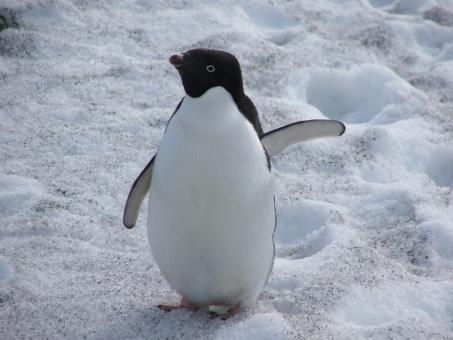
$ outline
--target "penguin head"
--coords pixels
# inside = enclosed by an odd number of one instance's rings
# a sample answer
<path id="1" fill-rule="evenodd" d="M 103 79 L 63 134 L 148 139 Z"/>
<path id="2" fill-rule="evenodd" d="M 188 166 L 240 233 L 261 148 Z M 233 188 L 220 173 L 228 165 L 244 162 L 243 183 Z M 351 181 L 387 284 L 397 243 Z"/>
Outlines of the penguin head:
<path id="1" fill-rule="evenodd" d="M 208 89 L 218 86 L 225 88 L 234 98 L 243 94 L 243 87 L 241 71 L 239 63 L 235 56 L 224 51 L 208 49 L 193 49 L 179 55 L 174 55 L 170 57 L 169 62 L 179 71 L 186 94 L 193 98 L 197 98 L 203 95 Z"/>

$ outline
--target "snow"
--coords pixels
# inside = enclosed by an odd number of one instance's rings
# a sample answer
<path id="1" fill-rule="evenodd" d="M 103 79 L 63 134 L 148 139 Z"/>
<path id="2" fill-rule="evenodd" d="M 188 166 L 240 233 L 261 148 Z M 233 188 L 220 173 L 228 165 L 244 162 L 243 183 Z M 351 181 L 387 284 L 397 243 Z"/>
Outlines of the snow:
<path id="1" fill-rule="evenodd" d="M 316 69 L 306 68 L 299 74 L 294 74 L 290 82 L 290 91 L 298 98 L 317 108 L 325 118 L 334 119 L 353 124 L 375 121 L 379 123 L 387 123 L 414 115 L 414 101 L 420 101 L 415 107 L 423 107 L 426 103 L 426 97 L 389 69 L 383 66 L 368 64 L 363 64 L 348 70 L 336 69 Z"/>
<path id="2" fill-rule="evenodd" d="M 264 28 L 277 29 L 282 29 L 297 25 L 298 21 L 285 14 L 278 6 L 262 3 L 258 3 L 260 4 L 255 4 L 246 8 L 246 12 L 250 18 L 253 23 Z"/>
<path id="3" fill-rule="evenodd" d="M 212 1 L 0 0 L 0 13 L 11 28 L 0 31 L 0 289 L 0 339 L 33 338 L 233 338 L 453 338 L 453 96 L 453 0 L 222 1 Z M 176 302 L 178 298 L 165 281 L 151 257 L 145 231 L 146 209 L 142 209 L 136 229 L 126 230 L 121 223 L 123 207 L 132 182 L 156 150 L 167 121 L 183 93 L 178 74 L 167 61 L 170 55 L 195 47 L 220 48 L 234 53 L 241 62 L 246 91 L 258 107 L 265 131 L 298 120 L 328 118 L 343 120 L 348 128 L 342 137 L 308 142 L 289 148 L 273 159 L 277 202 L 276 259 L 271 277 L 255 305 L 226 321 L 211 318 L 206 312 L 177 311 L 164 314 L 155 305 Z"/>
<path id="4" fill-rule="evenodd" d="M 0 284 L 2 281 L 6 281 L 6 280 L 9 276 L 9 271 L 8 266 L 5 260 L 1 258 L 0 259 Z"/>
<path id="5" fill-rule="evenodd" d="M 340 302 L 336 312 L 340 323 L 348 323 L 354 328 L 371 329 L 375 327 L 392 326 L 398 325 L 398 323 L 411 323 L 416 324 L 423 323 L 427 323 L 442 330 L 443 326 L 438 320 L 451 320 L 453 316 L 453 286 L 452 282 L 442 281 L 434 283 L 410 285 L 399 283 L 390 283 L 378 290 L 366 289 L 362 287 L 353 287 L 351 293 L 343 298 Z"/>
<path id="6" fill-rule="evenodd" d="M 284 318 L 279 313 L 265 313 L 261 314 L 258 314 L 231 326 L 222 326 L 215 337 L 216 340 L 229 339 L 234 340 L 261 339 L 265 340 L 278 339 L 290 339 L 290 338 L 285 329 L 286 327 Z"/>
<path id="7" fill-rule="evenodd" d="M 330 213 L 330 205 L 317 201 L 302 200 L 293 205 L 289 205 L 281 208 L 278 215 L 279 226 L 275 233 L 274 239 L 277 246 L 277 251 L 279 256 L 289 256 L 292 258 L 304 258 L 315 254 L 320 251 L 332 241 L 332 232 L 327 223 Z"/>
<path id="8" fill-rule="evenodd" d="M 34 203 L 42 194 L 42 189 L 39 183 L 34 179 L 11 175 L 0 174 L 0 186 L 2 190 L 0 193 L 0 212 L 1 216 L 8 216 L 13 215 L 25 209 Z"/>

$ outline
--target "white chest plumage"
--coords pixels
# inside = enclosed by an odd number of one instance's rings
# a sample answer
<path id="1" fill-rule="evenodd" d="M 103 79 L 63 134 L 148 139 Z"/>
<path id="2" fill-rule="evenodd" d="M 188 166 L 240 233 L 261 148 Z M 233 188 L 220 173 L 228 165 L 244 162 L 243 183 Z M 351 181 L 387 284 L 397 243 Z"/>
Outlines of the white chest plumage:
<path id="1" fill-rule="evenodd" d="M 155 161 L 149 203 L 148 235 L 153 255 L 163 274 L 173 288 L 189 301 L 197 305 L 219 305 L 232 306 L 238 304 L 245 306 L 253 302 L 265 283 L 273 262 L 274 248 L 272 237 L 275 224 L 273 184 L 263 147 L 253 127 L 238 110 L 230 94 L 222 87 L 214 87 L 198 98 L 185 97 L 178 111 L 173 117 L 161 142 Z"/>

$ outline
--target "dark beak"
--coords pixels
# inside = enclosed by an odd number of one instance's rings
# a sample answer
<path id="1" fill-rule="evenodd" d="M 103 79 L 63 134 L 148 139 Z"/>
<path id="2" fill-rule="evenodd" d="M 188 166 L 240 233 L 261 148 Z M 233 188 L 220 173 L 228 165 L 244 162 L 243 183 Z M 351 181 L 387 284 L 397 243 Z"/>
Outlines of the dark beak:
<path id="1" fill-rule="evenodd" d="M 177 68 L 182 66 L 186 63 L 185 62 L 182 55 L 174 55 L 170 57 L 169 60 L 170 63 Z"/>

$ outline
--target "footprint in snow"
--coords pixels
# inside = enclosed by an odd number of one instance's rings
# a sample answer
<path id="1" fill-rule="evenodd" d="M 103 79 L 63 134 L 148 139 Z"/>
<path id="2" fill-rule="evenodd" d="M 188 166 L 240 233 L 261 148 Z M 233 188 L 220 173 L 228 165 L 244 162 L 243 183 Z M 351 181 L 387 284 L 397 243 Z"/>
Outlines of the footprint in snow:
<path id="1" fill-rule="evenodd" d="M 292 27 L 298 25 L 298 21 L 284 13 L 281 9 L 274 5 L 266 4 L 257 4 L 247 7 L 245 10 L 250 19 L 252 23 L 262 28 L 269 29 L 283 29 Z"/>
<path id="2" fill-rule="evenodd" d="M 448 27 L 442 27 L 430 22 L 418 25 L 412 27 L 415 44 L 421 52 L 436 59 L 438 61 L 448 61 L 453 59 L 453 29 Z"/>
<path id="3" fill-rule="evenodd" d="M 427 102 L 426 96 L 412 86 L 408 82 L 401 78 L 391 70 L 381 65 L 365 64 L 347 70 L 323 68 L 308 68 L 295 73 L 289 78 L 288 92 L 294 99 L 304 101 L 316 108 L 324 117 L 338 120 L 351 124 L 357 124 L 370 122 L 383 124 L 392 123 L 399 120 L 415 116 L 418 112 L 414 108 L 422 106 Z M 414 102 L 418 102 L 419 105 L 414 105 Z"/>
<path id="4" fill-rule="evenodd" d="M 300 22 L 286 14 L 282 9 L 275 5 L 267 4 L 256 4 L 245 7 L 245 11 L 251 23 L 256 26 L 258 30 L 262 31 L 268 35 L 268 40 L 277 45 L 282 46 L 289 43 L 300 36 L 300 32 L 296 29 L 301 27 Z"/>
<path id="5" fill-rule="evenodd" d="M 365 148 L 367 153 L 373 154 L 373 162 L 369 162 L 362 164 L 360 171 L 362 179 L 370 183 L 393 183 L 409 175 L 418 175 L 423 174 L 431 179 L 433 183 L 439 187 L 449 188 L 453 188 L 453 172 L 450 167 L 453 163 L 453 148 L 447 145 L 439 146 L 440 142 L 434 143 L 429 143 L 430 133 L 424 126 L 418 126 L 407 121 L 398 128 L 393 127 L 393 130 L 382 127 L 370 127 L 365 130 L 360 138 L 357 139 L 358 147 Z"/>
<path id="6" fill-rule="evenodd" d="M 441 26 L 429 21 L 426 21 L 421 23 L 414 23 L 396 22 L 392 23 L 393 30 L 400 38 L 405 47 L 413 52 L 422 59 L 427 59 L 428 61 L 441 62 L 453 60 L 453 28 L 449 27 Z"/>
<path id="7" fill-rule="evenodd" d="M 282 257 L 289 257 L 293 259 L 300 259 L 315 255 L 320 252 L 329 244 L 333 241 L 333 234 L 327 223 L 330 215 L 330 209 L 326 203 L 305 200 L 296 204 L 279 209 L 277 226 L 274 238 L 276 245 L 277 256 Z"/>

